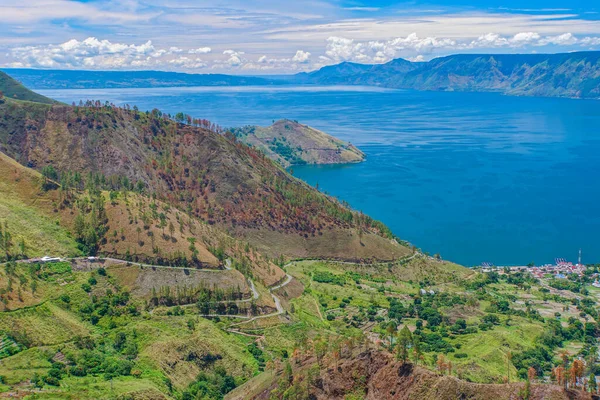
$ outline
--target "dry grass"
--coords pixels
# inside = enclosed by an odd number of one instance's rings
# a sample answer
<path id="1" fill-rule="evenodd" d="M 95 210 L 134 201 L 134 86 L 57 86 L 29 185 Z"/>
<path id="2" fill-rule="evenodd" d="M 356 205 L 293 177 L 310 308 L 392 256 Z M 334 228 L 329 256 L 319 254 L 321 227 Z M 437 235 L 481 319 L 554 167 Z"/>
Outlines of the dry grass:
<path id="1" fill-rule="evenodd" d="M 146 231 L 141 218 L 143 212 L 150 213 L 150 203 L 149 199 L 129 192 L 126 199 L 121 198 L 113 203 L 106 201 L 106 210 L 109 221 L 108 238 L 107 244 L 101 249 L 107 253 L 123 255 L 127 253 L 149 257 L 157 256 L 153 250 L 153 245 L 159 248 L 162 254 L 166 254 L 178 252 L 184 254 L 190 258 L 192 254 L 188 238 L 194 238 L 198 260 L 210 266 L 217 266 L 220 262 L 208 249 L 213 243 L 206 243 L 208 238 L 220 236 L 202 222 L 196 221 L 190 222 L 189 218 L 175 209 L 171 208 L 160 202 L 156 202 L 158 208 L 166 217 L 166 224 L 164 228 L 159 227 L 158 221 L 154 221 Z M 175 228 L 172 235 L 169 229 L 171 225 Z"/>
<path id="2" fill-rule="evenodd" d="M 112 266 L 108 268 L 110 275 L 115 277 L 119 283 L 133 294 L 139 297 L 146 297 L 150 295 L 153 288 L 158 289 L 165 286 L 173 287 L 194 286 L 198 286 L 202 285 L 208 288 L 217 287 L 224 290 L 239 288 L 247 297 L 251 296 L 251 292 L 244 276 L 238 271 L 234 270 L 214 271 L 196 270 L 192 269 L 158 268 L 141 267 L 130 265 L 121 264 Z"/>
<path id="3" fill-rule="evenodd" d="M 361 239 L 355 230 L 333 228 L 324 230 L 322 235 L 304 237 L 298 234 L 286 233 L 270 230 L 247 230 L 240 232 L 246 240 L 256 247 L 261 253 L 276 257 L 283 255 L 290 258 L 317 258 L 347 260 L 365 260 L 370 259 L 387 261 L 399 259 L 412 254 L 410 249 L 390 240 L 374 234 L 364 234 Z"/>

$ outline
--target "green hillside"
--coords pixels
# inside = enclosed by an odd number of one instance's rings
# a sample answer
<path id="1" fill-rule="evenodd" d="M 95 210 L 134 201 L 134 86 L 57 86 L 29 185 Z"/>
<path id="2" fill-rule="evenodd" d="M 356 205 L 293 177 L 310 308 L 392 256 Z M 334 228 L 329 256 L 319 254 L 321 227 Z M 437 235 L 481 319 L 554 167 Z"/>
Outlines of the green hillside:
<path id="1" fill-rule="evenodd" d="M 335 164 L 359 162 L 364 160 L 365 154 L 351 144 L 338 139 L 318 130 L 294 121 L 284 119 L 274 122 L 270 127 L 248 126 L 230 130 L 239 140 L 260 150 L 268 156 L 285 167 L 302 164 Z"/>
<path id="2" fill-rule="evenodd" d="M 5 96 L 12 99 L 35 102 L 47 104 L 53 104 L 57 102 L 30 90 L 4 72 L 0 71 L 0 91 Z"/>
<path id="3" fill-rule="evenodd" d="M 0 222 L 3 230 L 10 233 L 13 246 L 13 252 L 23 253 L 30 257 L 40 257 L 45 255 L 64 256 L 71 256 L 80 254 L 75 240 L 65 227 L 60 224 L 56 214 L 51 211 L 54 207 L 52 203 L 56 201 L 55 193 L 46 193 L 41 190 L 42 175 L 24 167 L 0 152 Z M 5 254 L 0 254 L 1 260 Z"/>
<path id="4" fill-rule="evenodd" d="M 157 400 L 162 399 L 419 399 L 586 399 L 600 369 L 598 355 L 600 289 L 593 286 L 600 273 L 598 264 L 579 268 L 565 278 L 510 269 L 480 272 L 429 255 L 398 241 L 384 225 L 323 194 L 287 173 L 283 167 L 229 133 L 224 133 L 207 121 L 91 102 L 79 107 L 43 104 L 6 98 L 0 105 L 0 391 L 1 398 Z M 65 257 L 61 260 L 35 260 L 45 254 Z M 277 130 L 293 126 L 290 121 L 280 121 Z M 288 130 L 311 129 L 298 125 Z"/>
<path id="5" fill-rule="evenodd" d="M 201 121 L 185 118 L 189 123 L 175 122 L 159 111 L 145 112 L 92 102 L 80 107 L 61 105 L 48 106 L 39 104 L 7 100 L 0 108 L 4 116 L 0 123 L 0 149 L 23 165 L 29 165 L 40 171 L 45 167 L 52 167 L 59 181 L 78 173 L 81 178 L 75 185 L 83 189 L 90 173 L 98 175 L 97 182 L 101 189 L 117 191 L 125 189 L 156 196 L 158 200 L 208 224 L 226 230 L 233 236 L 254 245 L 261 253 L 274 257 L 298 257 L 315 256 L 331 258 L 391 260 L 411 253 L 408 248 L 394 241 L 392 233 L 383 224 L 353 210 L 295 178 L 263 154 L 243 144 L 230 134 L 220 134 L 200 125 Z"/>

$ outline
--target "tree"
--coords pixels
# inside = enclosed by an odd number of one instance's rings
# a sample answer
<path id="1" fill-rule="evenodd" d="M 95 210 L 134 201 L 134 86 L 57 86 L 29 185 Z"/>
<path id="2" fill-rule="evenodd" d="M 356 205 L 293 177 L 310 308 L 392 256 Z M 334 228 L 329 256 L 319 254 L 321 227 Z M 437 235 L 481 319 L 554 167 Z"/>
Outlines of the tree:
<path id="1" fill-rule="evenodd" d="M 397 331 L 397 326 L 395 322 L 393 321 L 389 321 L 386 327 L 386 332 L 388 333 L 390 341 L 390 351 L 392 351 L 393 347 L 393 339 Z"/>
<path id="2" fill-rule="evenodd" d="M 443 374 L 447 366 L 446 361 L 445 363 L 445 358 L 443 354 L 440 354 L 438 358 L 437 359 L 436 363 L 439 371 Z"/>
<path id="3" fill-rule="evenodd" d="M 596 378 L 593 372 L 592 372 L 589 377 L 589 389 L 590 393 L 596 393 L 597 391 L 597 385 Z"/>
<path id="4" fill-rule="evenodd" d="M 165 236 L 164 228 L 167 226 L 166 220 L 166 216 L 164 213 L 160 213 L 159 215 L 160 225 L 161 230 L 162 228 L 163 236 Z"/>
<path id="5" fill-rule="evenodd" d="M 571 382 L 571 386 L 576 388 L 579 379 L 583 377 L 584 368 L 584 364 L 582 360 L 578 359 L 575 359 L 572 364 L 570 369 L 569 370 L 569 378 Z"/>
<path id="6" fill-rule="evenodd" d="M 195 329 L 195 321 L 193 319 L 189 319 L 187 322 L 188 329 L 191 331 L 194 331 Z"/>
<path id="7" fill-rule="evenodd" d="M 560 385 L 564 383 L 565 379 L 565 371 L 563 367 L 561 366 L 557 366 L 557 367 L 553 369 L 552 374 L 558 385 Z"/>
<path id="8" fill-rule="evenodd" d="M 405 325 L 400 332 L 398 336 L 398 340 L 397 347 L 398 350 L 397 355 L 398 359 L 402 360 L 403 364 L 407 361 L 409 353 L 409 349 L 413 342 L 413 338 L 412 334 L 406 325 Z"/>
<path id="9" fill-rule="evenodd" d="M 2 249 L 5 253 L 5 255 L 7 259 L 8 260 L 10 252 L 12 245 L 12 236 L 10 232 L 9 231 L 7 222 L 5 220 L 4 225 L 4 227 L 0 226 L 0 249 Z"/>
<path id="10" fill-rule="evenodd" d="M 48 166 L 43 167 L 41 171 L 43 179 L 42 184 L 42 189 L 46 190 L 50 187 L 49 182 L 58 180 L 58 174 L 56 170 L 52 165 L 48 165 Z"/>
<path id="11" fill-rule="evenodd" d="M 562 380 L 561 378 L 565 391 L 567 388 L 568 384 L 568 380 L 566 376 L 565 376 L 568 370 L 569 354 L 566 350 L 562 350 L 560 354 L 563 363 L 562 368 Z"/>
<path id="12" fill-rule="evenodd" d="M 315 355 L 317 358 L 317 362 L 319 365 L 319 367 L 321 367 L 323 359 L 329 347 L 327 341 L 323 339 L 319 339 L 314 342 L 314 349 Z"/>
<path id="13" fill-rule="evenodd" d="M 414 361 L 417 366 L 420 359 L 421 359 L 422 355 L 420 347 L 420 341 L 417 335 L 413 336 L 413 351 Z"/>
<path id="14" fill-rule="evenodd" d="M 531 367 L 529 367 L 527 373 L 527 377 L 529 381 L 533 381 L 536 377 L 537 374 L 535 368 Z"/>
<path id="15" fill-rule="evenodd" d="M 171 222 L 169 222 L 169 229 L 168 227 L 170 234 L 172 240 L 174 235 L 175 229 L 174 224 Z"/>
<path id="16" fill-rule="evenodd" d="M 76 218 L 75 217 L 74 227 L 74 231 L 76 239 L 81 240 L 84 236 L 84 234 L 86 226 L 85 220 L 82 214 L 78 214 Z"/>

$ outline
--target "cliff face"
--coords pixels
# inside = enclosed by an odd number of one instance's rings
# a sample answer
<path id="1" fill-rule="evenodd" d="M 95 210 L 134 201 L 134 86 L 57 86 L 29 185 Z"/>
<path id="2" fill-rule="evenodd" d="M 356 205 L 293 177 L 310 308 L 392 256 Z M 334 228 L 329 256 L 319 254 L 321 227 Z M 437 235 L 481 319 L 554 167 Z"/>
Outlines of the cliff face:
<path id="1" fill-rule="evenodd" d="M 283 119 L 268 127 L 250 126 L 232 129 L 232 133 L 241 141 L 260 150 L 272 159 L 278 162 L 285 167 L 301 164 L 334 164 L 359 162 L 364 160 L 364 153 L 351 144 L 338 139 L 314 128 L 289 120 Z"/>

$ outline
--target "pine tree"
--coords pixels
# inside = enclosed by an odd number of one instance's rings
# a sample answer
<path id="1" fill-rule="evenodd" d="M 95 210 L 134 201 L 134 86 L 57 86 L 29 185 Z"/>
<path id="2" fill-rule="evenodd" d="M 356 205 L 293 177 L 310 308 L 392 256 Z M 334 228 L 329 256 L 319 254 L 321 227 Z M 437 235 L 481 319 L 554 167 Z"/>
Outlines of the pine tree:
<path id="1" fill-rule="evenodd" d="M 398 336 L 397 345 L 397 357 L 404 363 L 407 361 L 409 353 L 409 349 L 413 343 L 413 339 L 412 334 L 406 325 L 405 325 L 400 332 Z"/>
<path id="2" fill-rule="evenodd" d="M 389 321 L 386 327 L 386 332 L 388 333 L 390 341 L 390 351 L 392 351 L 393 347 L 393 339 L 397 331 L 397 324 L 393 321 Z"/>

